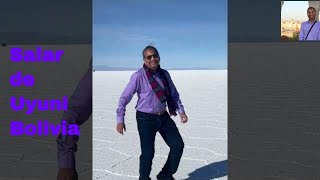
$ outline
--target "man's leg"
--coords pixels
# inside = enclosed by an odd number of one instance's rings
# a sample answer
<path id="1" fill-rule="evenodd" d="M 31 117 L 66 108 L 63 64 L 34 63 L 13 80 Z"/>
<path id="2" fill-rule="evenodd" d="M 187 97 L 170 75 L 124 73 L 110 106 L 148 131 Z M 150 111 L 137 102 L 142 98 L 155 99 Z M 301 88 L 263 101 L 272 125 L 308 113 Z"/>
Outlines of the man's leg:
<path id="1" fill-rule="evenodd" d="M 139 170 L 140 176 L 139 180 L 149 180 L 152 166 L 152 162 L 154 155 L 155 137 L 160 125 L 160 121 L 152 115 L 147 114 L 145 113 L 137 112 L 137 116 L 136 114 L 138 128 L 140 139 L 141 152 L 140 159 L 140 165 Z"/>
<path id="2" fill-rule="evenodd" d="M 162 170 L 157 177 L 172 177 L 172 176 L 177 170 L 183 153 L 184 143 L 182 138 L 174 121 L 170 118 L 169 114 L 166 113 L 162 118 L 161 121 L 161 126 L 159 131 L 161 135 L 166 143 L 170 148 L 170 150 L 168 158 Z"/>

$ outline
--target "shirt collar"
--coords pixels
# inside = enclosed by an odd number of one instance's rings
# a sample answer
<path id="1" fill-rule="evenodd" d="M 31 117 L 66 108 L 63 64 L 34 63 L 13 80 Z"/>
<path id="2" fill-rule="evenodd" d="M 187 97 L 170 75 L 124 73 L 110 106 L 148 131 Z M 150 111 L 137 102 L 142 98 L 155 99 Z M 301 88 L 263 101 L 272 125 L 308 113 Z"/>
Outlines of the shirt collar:
<path id="1" fill-rule="evenodd" d="M 316 20 L 312 22 L 311 23 L 308 19 L 307 23 L 309 24 L 313 24 Z"/>

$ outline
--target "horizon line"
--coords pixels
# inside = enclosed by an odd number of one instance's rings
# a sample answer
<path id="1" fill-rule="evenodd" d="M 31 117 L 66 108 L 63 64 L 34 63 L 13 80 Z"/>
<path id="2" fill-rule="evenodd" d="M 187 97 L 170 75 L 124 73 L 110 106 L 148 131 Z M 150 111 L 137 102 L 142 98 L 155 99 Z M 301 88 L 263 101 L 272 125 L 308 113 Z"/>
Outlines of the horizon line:
<path id="1" fill-rule="evenodd" d="M 123 70 L 137 70 L 141 68 L 142 67 L 118 67 L 110 66 L 104 65 L 106 66 L 101 65 L 95 66 L 96 65 L 92 65 L 94 71 L 96 67 L 98 69 L 102 68 L 105 70 L 98 70 L 101 71 L 105 71 L 120 70 L 118 69 Z M 198 69 L 205 70 L 227 70 L 227 68 L 222 68 L 206 67 L 168 67 L 163 69 L 178 70 L 200 70 Z"/>
<path id="2" fill-rule="evenodd" d="M 172 71 L 204 71 L 208 70 L 212 71 L 210 70 L 222 71 L 226 71 L 229 69 L 167 69 L 165 70 Z M 94 71 L 131 71 L 129 72 L 133 71 L 137 71 L 135 70 L 91 70 Z"/>

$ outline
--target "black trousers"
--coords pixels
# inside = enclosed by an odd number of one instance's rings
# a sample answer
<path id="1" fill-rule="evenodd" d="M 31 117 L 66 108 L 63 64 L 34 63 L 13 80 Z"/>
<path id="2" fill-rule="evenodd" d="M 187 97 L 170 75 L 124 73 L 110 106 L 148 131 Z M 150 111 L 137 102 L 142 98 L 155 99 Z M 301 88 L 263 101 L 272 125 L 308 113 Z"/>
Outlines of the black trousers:
<path id="1" fill-rule="evenodd" d="M 182 138 L 178 130 L 174 121 L 170 117 L 168 113 L 166 112 L 161 115 L 157 115 L 145 113 L 137 111 L 136 116 L 138 129 L 140 138 L 141 150 L 139 170 L 140 175 L 140 179 L 149 179 L 150 173 L 151 173 L 152 161 L 154 156 L 155 148 L 155 136 L 158 131 L 166 143 L 170 148 L 170 152 L 167 160 L 161 172 L 160 172 L 162 176 L 166 176 L 171 177 L 177 170 L 183 153 L 184 143 Z"/>

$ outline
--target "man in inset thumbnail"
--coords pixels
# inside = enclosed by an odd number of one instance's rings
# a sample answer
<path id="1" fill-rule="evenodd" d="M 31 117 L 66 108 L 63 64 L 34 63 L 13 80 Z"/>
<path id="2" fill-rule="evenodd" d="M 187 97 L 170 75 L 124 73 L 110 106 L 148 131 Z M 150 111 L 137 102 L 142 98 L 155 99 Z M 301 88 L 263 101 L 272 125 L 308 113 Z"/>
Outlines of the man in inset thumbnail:
<path id="1" fill-rule="evenodd" d="M 313 7 L 309 7 L 307 10 L 307 15 L 309 19 L 309 20 L 302 23 L 300 30 L 299 39 L 300 41 L 309 40 L 320 40 L 320 23 L 316 21 L 316 9 Z"/>

